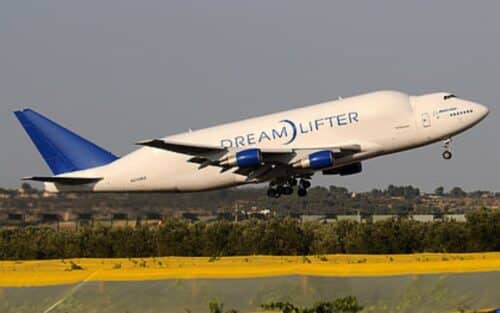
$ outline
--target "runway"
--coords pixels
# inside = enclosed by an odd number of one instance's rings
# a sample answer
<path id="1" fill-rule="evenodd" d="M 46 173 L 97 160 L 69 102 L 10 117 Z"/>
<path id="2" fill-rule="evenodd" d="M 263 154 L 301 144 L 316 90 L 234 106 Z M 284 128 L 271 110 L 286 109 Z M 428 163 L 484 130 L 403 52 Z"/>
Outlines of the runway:
<path id="1" fill-rule="evenodd" d="M 111 313 L 136 312 L 159 312 L 185 313 L 187 308 L 194 312 L 208 312 L 208 302 L 212 299 L 218 299 L 227 309 L 235 308 L 242 312 L 256 312 L 260 304 L 272 301 L 290 301 L 297 304 L 310 304 L 316 301 L 332 299 L 348 295 L 355 295 L 365 308 L 362 312 L 414 312 L 418 313 L 439 312 L 454 312 L 461 308 L 479 308 L 499 306 L 498 290 L 500 290 L 500 272 L 482 273 L 413 275 L 382 277 L 324 277 L 296 276 L 232 279 L 207 279 L 136 281 L 89 281 L 76 288 L 77 284 L 39 287 L 4 287 L 0 289 L 0 312 L 107 312 Z"/>

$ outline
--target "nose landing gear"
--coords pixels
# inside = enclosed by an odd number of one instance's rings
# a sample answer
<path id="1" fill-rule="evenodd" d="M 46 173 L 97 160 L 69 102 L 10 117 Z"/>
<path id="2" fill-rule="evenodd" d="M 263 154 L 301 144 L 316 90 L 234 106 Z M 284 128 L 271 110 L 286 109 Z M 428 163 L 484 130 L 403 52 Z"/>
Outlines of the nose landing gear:
<path id="1" fill-rule="evenodd" d="M 449 151 L 447 150 L 442 153 L 442 157 L 446 160 L 448 160 L 452 158 L 452 153 Z"/>
<path id="2" fill-rule="evenodd" d="M 445 150 L 442 154 L 442 157 L 446 160 L 448 160 L 452 158 L 452 153 L 450 151 L 450 147 L 452 140 L 453 139 L 449 138 L 444 141 L 444 145 L 443 146 Z"/>

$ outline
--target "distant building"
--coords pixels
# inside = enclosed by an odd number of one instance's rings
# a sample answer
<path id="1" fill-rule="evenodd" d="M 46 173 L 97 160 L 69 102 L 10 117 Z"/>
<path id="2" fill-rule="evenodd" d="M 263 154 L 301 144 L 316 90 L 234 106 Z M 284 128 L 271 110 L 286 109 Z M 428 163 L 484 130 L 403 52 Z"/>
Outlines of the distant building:
<path id="1" fill-rule="evenodd" d="M 44 192 L 42 195 L 43 198 L 53 198 L 57 197 L 57 194 L 56 193 Z"/>
<path id="2" fill-rule="evenodd" d="M 198 220 L 204 222 L 212 222 L 217 220 L 218 218 L 218 216 L 216 215 L 208 215 L 206 216 L 198 216 Z"/>
<path id="3" fill-rule="evenodd" d="M 304 222 L 311 222 L 320 221 L 324 221 L 326 217 L 325 215 L 302 215 L 301 217 L 301 221 Z"/>
<path id="4" fill-rule="evenodd" d="M 342 220 L 349 221 L 361 222 L 361 215 L 357 214 L 358 215 L 337 215 L 337 216 L 336 220 L 339 221 L 344 221 Z"/>
<path id="5" fill-rule="evenodd" d="M 246 212 L 246 214 L 248 218 L 265 219 L 272 215 L 273 212 L 269 209 L 260 209 L 260 210 L 256 207 L 252 207 L 252 209 Z"/>
<path id="6" fill-rule="evenodd" d="M 448 221 L 465 222 L 466 222 L 466 218 L 464 214 L 444 214 L 443 216 L 443 220 Z"/>
<path id="7" fill-rule="evenodd" d="M 371 218 L 372 222 L 375 222 L 388 220 L 399 217 L 397 215 L 389 214 L 382 214 L 380 215 L 372 215 Z"/>
<path id="8" fill-rule="evenodd" d="M 430 214 L 413 214 L 415 215 L 411 215 L 411 219 L 416 220 L 414 221 L 425 222 L 433 222 L 434 220 L 434 215 Z"/>

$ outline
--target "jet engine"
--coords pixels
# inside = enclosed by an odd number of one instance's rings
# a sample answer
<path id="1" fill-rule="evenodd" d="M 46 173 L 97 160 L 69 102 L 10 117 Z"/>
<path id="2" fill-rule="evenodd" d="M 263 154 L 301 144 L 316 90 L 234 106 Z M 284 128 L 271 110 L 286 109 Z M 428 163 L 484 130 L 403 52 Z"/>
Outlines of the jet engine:
<path id="1" fill-rule="evenodd" d="M 262 154 L 260 149 L 248 149 L 240 151 L 223 159 L 218 163 L 222 166 L 234 167 L 236 166 L 242 168 L 249 168 L 257 166 L 262 163 Z"/>
<path id="2" fill-rule="evenodd" d="M 318 169 L 327 168 L 333 166 L 334 162 L 333 152 L 328 150 L 324 150 L 316 152 L 310 154 L 305 158 L 298 161 L 292 165 L 294 168 L 313 169 Z"/>

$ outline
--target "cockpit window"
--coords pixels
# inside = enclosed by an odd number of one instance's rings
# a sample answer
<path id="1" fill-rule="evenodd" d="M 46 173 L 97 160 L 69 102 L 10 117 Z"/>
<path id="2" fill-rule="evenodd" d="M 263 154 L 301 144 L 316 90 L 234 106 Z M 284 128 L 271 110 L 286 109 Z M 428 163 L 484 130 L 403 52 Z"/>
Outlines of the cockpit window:
<path id="1" fill-rule="evenodd" d="M 447 100 L 451 98 L 456 98 L 456 96 L 452 94 L 448 94 L 450 95 L 445 95 L 444 98 L 444 100 Z"/>

